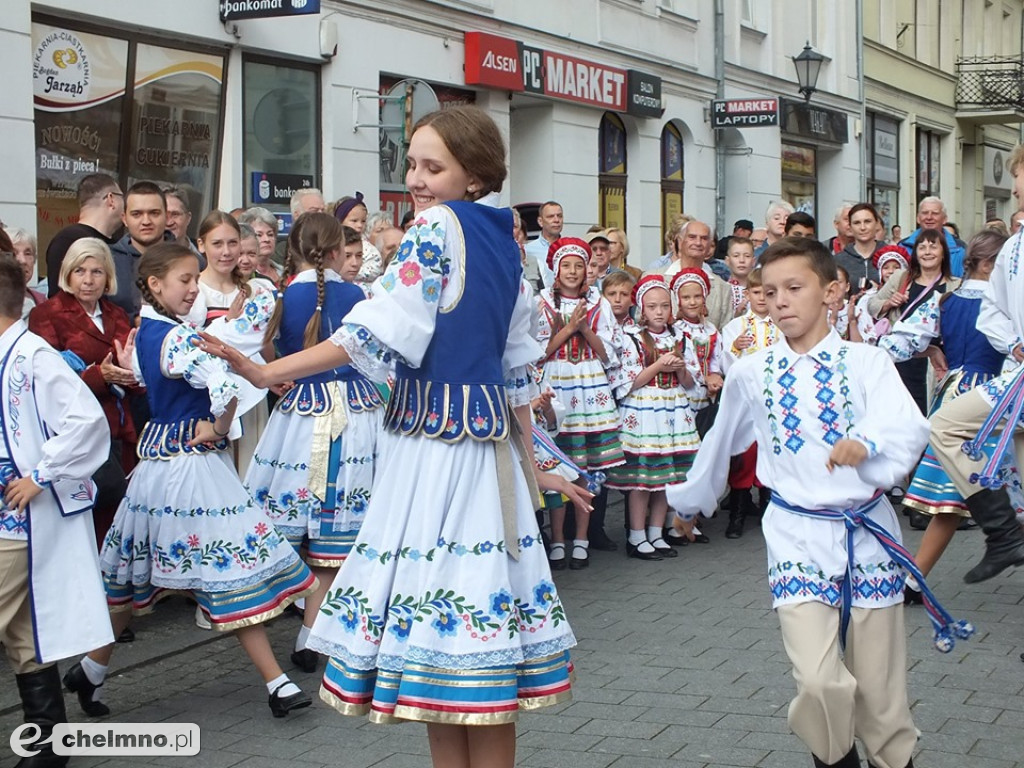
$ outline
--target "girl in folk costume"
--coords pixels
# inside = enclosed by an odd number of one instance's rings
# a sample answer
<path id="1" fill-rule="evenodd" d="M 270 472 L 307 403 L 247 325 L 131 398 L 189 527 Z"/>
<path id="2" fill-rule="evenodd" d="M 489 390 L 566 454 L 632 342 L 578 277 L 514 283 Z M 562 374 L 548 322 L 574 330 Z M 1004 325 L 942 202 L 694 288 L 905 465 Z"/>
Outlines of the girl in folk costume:
<path id="1" fill-rule="evenodd" d="M 273 346 L 264 342 L 264 333 L 275 304 L 275 292 L 271 283 L 263 279 L 246 279 L 239 266 L 241 247 L 241 228 L 233 217 L 222 211 L 214 210 L 205 217 L 199 226 L 197 242 L 199 250 L 207 258 L 207 267 L 199 274 L 199 292 L 187 316 L 188 320 L 215 336 L 255 357 L 260 362 L 274 357 Z M 254 389 L 243 381 L 236 416 L 241 421 L 232 434 L 234 464 L 240 475 L 244 475 L 268 418 L 265 391 Z"/>
<path id="2" fill-rule="evenodd" d="M 872 282 L 864 293 L 856 302 L 854 312 L 856 322 L 850 324 L 850 340 L 874 344 L 878 342 L 877 322 L 868 309 L 868 303 L 879 289 L 879 285 Z M 907 270 L 909 266 L 910 254 L 902 247 L 894 244 L 883 247 L 877 250 L 873 257 L 874 265 L 879 274 L 880 284 L 884 285 L 897 270 Z"/>
<path id="3" fill-rule="evenodd" d="M 302 378 L 278 400 L 243 483 L 295 550 L 306 549 L 306 561 L 320 582 L 318 590 L 305 601 L 303 621 L 291 660 L 305 672 L 315 672 L 318 656 L 305 645 L 323 597 L 352 546 L 365 515 L 374 474 L 377 434 L 381 428 L 382 400 L 374 385 L 349 365 Z M 341 320 L 365 295 L 353 281 L 346 282 L 335 268 L 344 265 L 344 226 L 327 213 L 307 213 L 299 217 L 289 235 L 285 274 L 295 274 L 277 305 L 266 332 L 268 342 L 276 339 L 281 355 L 292 354 L 330 337 L 341 325 Z M 349 263 L 350 281 L 359 271 L 355 259 Z M 362 239 L 350 229 L 358 248 Z"/>
<path id="4" fill-rule="evenodd" d="M 629 556 L 644 560 L 660 560 L 678 554 L 662 537 L 668 510 L 664 485 L 683 481 L 700 443 L 696 430 L 689 392 L 696 387 L 699 365 L 681 329 L 672 326 L 673 304 L 668 284 L 660 274 L 641 278 L 634 289 L 633 300 L 638 309 L 638 323 L 626 331 L 627 337 L 622 348 L 621 373 L 616 391 L 619 398 L 622 427 L 620 433 L 626 464 L 610 469 L 608 487 L 630 492 L 628 498 L 629 530 L 627 552 Z"/>
<path id="5" fill-rule="evenodd" d="M 238 387 L 224 363 L 195 347 L 197 326 L 177 319 L 188 314 L 198 294 L 198 261 L 189 248 L 167 241 L 150 248 L 140 261 L 138 284 L 145 300 L 134 348 L 136 375 L 146 388 L 153 415 L 139 438 L 139 462 L 105 541 L 100 560 L 115 637 L 126 628 L 135 614 L 148 613 L 160 598 L 174 592 L 191 593 L 216 631 L 233 631 L 267 684 L 271 711 L 277 718 L 312 701 L 287 678 L 275 659 L 261 623 L 280 614 L 291 602 L 314 591 L 316 579 L 242 486 L 226 452 L 229 447 L 227 437 L 236 409 Z M 64 680 L 89 716 L 108 715 L 109 709 L 97 699 L 113 649 L 113 643 L 90 653 L 70 669 Z"/>
<path id="6" fill-rule="evenodd" d="M 965 279 L 957 290 L 940 301 L 940 322 L 943 346 L 951 373 L 941 383 L 932 411 L 1000 375 L 1006 356 L 992 346 L 977 326 L 983 296 L 1000 250 L 1007 239 L 994 230 L 985 229 L 974 236 L 968 245 L 964 262 Z M 904 498 L 904 506 L 927 515 L 929 520 L 915 559 L 925 577 L 941 556 L 961 523 L 970 514 L 963 498 L 929 446 L 916 471 Z M 1020 482 L 1015 461 L 1008 456 L 1000 474 L 1015 508 L 1021 510 Z M 906 591 L 907 603 L 921 603 L 922 597 L 919 587 L 908 580 Z M 997 440 L 993 437 L 983 448 L 988 457 L 996 449 Z"/>
<path id="7" fill-rule="evenodd" d="M 395 389 L 384 418 L 373 496 L 353 551 L 342 565 L 314 625 L 309 645 L 331 655 L 320 696 L 343 714 L 366 714 L 375 722 L 426 721 L 434 766 L 512 768 L 518 712 L 566 700 L 570 693 L 568 650 L 575 642 L 550 575 L 534 511 L 539 492 L 526 479 L 535 478 L 540 489 L 563 493 L 584 509 L 591 494 L 562 478 L 537 471 L 530 439 L 530 391 L 525 366 L 541 356 L 529 332 L 531 308 L 509 210 L 495 207 L 505 175 L 503 139 L 495 123 L 478 107 L 460 106 L 429 114 L 416 124 L 409 144 L 407 180 L 417 215 L 370 300 L 356 304 L 332 339 L 259 368 L 246 357 L 209 337 L 207 346 L 261 386 L 352 364 L 366 374 L 383 380 L 396 365 Z"/>
<path id="8" fill-rule="evenodd" d="M 621 331 L 614 318 L 610 305 L 595 288 L 586 286 L 586 273 L 591 255 L 590 246 L 581 239 L 565 237 L 552 242 L 548 254 L 548 265 L 555 276 L 553 287 L 542 290 L 538 297 L 539 323 L 537 339 L 545 348 L 542 366 L 544 382 L 552 388 L 568 410 L 555 442 L 577 466 L 589 472 L 605 471 L 624 462 L 619 436 L 619 416 L 609 382 L 609 372 L 614 372 L 618 365 L 617 350 Z M 603 489 L 594 502 L 588 533 L 590 545 L 597 549 L 612 550 L 617 548 L 604 531 L 604 518 L 608 490 Z"/>

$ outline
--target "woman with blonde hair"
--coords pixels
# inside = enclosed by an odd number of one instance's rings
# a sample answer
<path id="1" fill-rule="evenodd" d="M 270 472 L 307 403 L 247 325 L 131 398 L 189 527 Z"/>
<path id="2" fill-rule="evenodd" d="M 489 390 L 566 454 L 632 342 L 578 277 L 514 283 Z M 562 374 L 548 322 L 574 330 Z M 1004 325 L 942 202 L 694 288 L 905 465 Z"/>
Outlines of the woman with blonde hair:
<path id="1" fill-rule="evenodd" d="M 639 280 L 642 274 L 640 269 L 627 264 L 627 260 L 630 250 L 629 241 L 624 231 L 617 227 L 607 228 L 605 233 L 609 241 L 610 259 L 610 265 L 612 269 L 619 269 L 628 272 L 635 280 Z"/>

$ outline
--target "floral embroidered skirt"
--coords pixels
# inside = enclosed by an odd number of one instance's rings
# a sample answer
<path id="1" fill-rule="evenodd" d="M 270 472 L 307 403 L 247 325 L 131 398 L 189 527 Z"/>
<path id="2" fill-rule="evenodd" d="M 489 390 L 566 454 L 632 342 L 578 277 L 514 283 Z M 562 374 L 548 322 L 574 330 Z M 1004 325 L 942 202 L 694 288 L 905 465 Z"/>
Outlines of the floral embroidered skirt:
<path id="1" fill-rule="evenodd" d="M 321 698 L 345 715 L 369 714 L 373 722 L 411 720 L 469 725 L 490 725 L 515 721 L 521 711 L 566 701 L 571 695 L 568 649 L 576 643 L 549 571 L 526 481 L 516 463 L 514 470 L 516 523 L 520 552 L 518 562 L 508 555 L 500 509 L 497 454 L 506 447 L 467 439 L 453 445 L 420 436 L 409 437 L 383 432 L 379 441 L 380 452 L 372 500 L 353 552 L 342 565 L 315 621 L 307 646 L 331 656 L 322 681 Z"/>
<path id="2" fill-rule="evenodd" d="M 621 490 L 660 491 L 666 484 L 684 482 L 700 444 L 690 400 L 681 387 L 661 389 L 655 386 L 645 386 L 629 394 L 620 404 L 621 425 L 620 439 L 626 463 L 608 470 L 608 487 Z"/>
<path id="3" fill-rule="evenodd" d="M 619 437 L 620 420 L 618 408 L 612 395 L 606 373 L 599 359 L 583 360 L 577 363 L 554 359 L 546 362 L 543 367 L 544 383 L 549 384 L 567 410 L 555 440 L 559 447 L 581 468 L 592 470 L 603 470 L 623 463 L 623 455 Z"/>
<path id="4" fill-rule="evenodd" d="M 317 416 L 275 410 L 256 450 L 243 484 L 279 530 L 297 550 L 304 545 L 307 551 L 306 562 L 312 566 L 337 568 L 349 554 L 365 515 L 374 476 L 377 438 L 381 428 L 382 408 L 352 413 L 346 408 L 346 424 L 340 437 L 325 442 L 320 450 L 316 450 L 315 426 L 319 419 L 329 419 L 330 415 Z M 326 483 L 321 500 L 309 481 L 317 475 L 317 470 Z M 340 397 L 334 407 L 345 407 Z"/>
<path id="5" fill-rule="evenodd" d="M 815 601 L 839 608 L 843 581 L 847 568 L 846 526 L 844 521 L 823 520 L 798 515 L 770 503 L 762 520 L 762 531 L 766 543 L 773 608 L 783 605 Z M 859 526 L 854 532 L 853 608 L 882 608 L 903 603 L 904 569 L 891 559 L 874 536 Z M 883 498 L 866 514 L 890 533 L 896 541 L 901 541 L 900 528 L 895 514 L 887 499 Z"/>
<path id="6" fill-rule="evenodd" d="M 166 461 L 144 460 L 136 468 L 99 555 L 110 608 L 146 613 L 159 598 L 170 591 L 191 591 L 216 629 L 224 631 L 259 623 L 280 614 L 290 603 L 312 592 L 317 580 L 280 533 L 244 489 L 225 451 L 178 456 Z"/>

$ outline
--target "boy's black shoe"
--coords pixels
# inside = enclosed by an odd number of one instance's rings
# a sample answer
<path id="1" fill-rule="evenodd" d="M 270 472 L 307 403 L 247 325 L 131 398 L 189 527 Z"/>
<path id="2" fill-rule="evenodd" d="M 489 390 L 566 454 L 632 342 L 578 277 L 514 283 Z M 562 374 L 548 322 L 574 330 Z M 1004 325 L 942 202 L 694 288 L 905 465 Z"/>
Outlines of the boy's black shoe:
<path id="1" fill-rule="evenodd" d="M 16 675 L 16 681 L 23 709 L 25 722 L 35 724 L 39 729 L 39 734 L 34 745 L 35 754 L 21 759 L 17 764 L 18 768 L 60 768 L 68 764 L 69 756 L 57 756 L 50 741 L 55 724 L 66 723 L 67 719 L 59 671 L 55 664 L 36 671 Z"/>
<path id="2" fill-rule="evenodd" d="M 919 511 L 911 508 L 908 514 L 910 527 L 921 531 L 926 530 L 931 520 L 931 516 L 926 515 Z"/>
<path id="3" fill-rule="evenodd" d="M 965 583 L 977 583 L 994 577 L 1009 567 L 1024 565 L 1024 534 L 1016 520 L 1016 514 L 1010 502 L 1006 488 L 981 490 L 964 500 L 973 518 L 986 534 L 986 551 L 981 561 L 964 576 Z"/>
<path id="4" fill-rule="evenodd" d="M 860 768 L 859 755 L 855 744 L 851 751 L 837 762 L 830 764 L 821 760 L 816 756 L 812 755 L 815 767 L 818 768 Z"/>
<path id="5" fill-rule="evenodd" d="M 310 674 L 316 671 L 319 659 L 319 654 L 309 648 L 293 651 L 291 655 L 291 660 L 295 666 L 305 673 Z"/>
<path id="6" fill-rule="evenodd" d="M 93 700 L 95 691 L 102 686 L 91 683 L 82 667 L 81 662 L 76 662 L 63 677 L 63 682 L 68 691 L 76 693 L 80 706 L 85 714 L 91 717 L 100 717 L 110 715 L 110 708 L 102 702 Z"/>

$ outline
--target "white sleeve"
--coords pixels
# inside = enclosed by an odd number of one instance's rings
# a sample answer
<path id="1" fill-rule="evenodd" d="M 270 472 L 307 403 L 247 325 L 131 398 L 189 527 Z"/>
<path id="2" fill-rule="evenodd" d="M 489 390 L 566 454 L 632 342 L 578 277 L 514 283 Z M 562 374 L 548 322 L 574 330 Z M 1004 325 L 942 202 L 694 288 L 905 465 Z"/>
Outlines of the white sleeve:
<path id="1" fill-rule="evenodd" d="M 210 397 L 212 413 L 216 416 L 223 414 L 232 400 L 238 397 L 241 389 L 224 360 L 215 357 L 199 349 L 192 341 L 198 339 L 197 328 L 189 323 L 182 323 L 174 328 L 165 338 L 161 352 L 160 365 L 161 373 L 170 378 L 183 377 L 194 389 L 208 389 Z"/>
<path id="2" fill-rule="evenodd" d="M 732 348 L 734 343 L 739 337 L 744 327 L 743 316 L 730 321 L 725 325 L 720 334 L 722 351 L 721 358 L 721 373 L 726 374 L 732 366 L 738 359 Z"/>
<path id="3" fill-rule="evenodd" d="M 521 281 L 510 324 L 508 337 L 503 357 L 503 366 L 507 396 L 512 407 L 530 404 L 533 394 L 531 390 L 532 380 L 529 367 L 540 360 L 544 351 L 531 332 L 535 324 L 535 311 L 529 286 Z"/>
<path id="4" fill-rule="evenodd" d="M 372 298 L 358 303 L 344 319 L 344 324 L 329 340 L 347 351 L 354 367 L 372 380 L 385 382 L 394 363 L 400 361 L 416 369 L 421 364 L 434 332 L 437 313 L 442 302 L 462 291 L 461 271 L 453 267 L 456 261 L 465 258 L 464 247 L 452 234 L 456 229 L 450 213 L 444 206 L 436 206 L 423 212 L 406 233 L 395 256 L 384 273 L 375 283 Z"/>
<path id="5" fill-rule="evenodd" d="M 622 345 L 621 336 L 622 332 L 621 327 L 615 319 L 610 303 L 605 298 L 601 297 L 598 302 L 595 332 L 602 342 L 604 347 L 607 359 L 604 365 L 606 371 L 611 371 L 618 367 L 618 350 Z"/>
<path id="6" fill-rule="evenodd" d="M 1007 310 L 1010 306 L 1010 302 L 1004 267 L 1005 259 L 1009 257 L 1004 245 L 991 276 L 984 289 L 977 323 L 977 327 L 985 336 L 993 347 L 1000 353 L 1009 354 L 1010 350 L 1020 343 L 1021 339 Z M 1011 239 L 1007 244 L 1015 241 Z"/>
<path id="7" fill-rule="evenodd" d="M 904 362 L 924 351 L 939 334 L 939 309 L 938 304 L 939 294 L 935 293 L 923 302 L 906 318 L 896 322 L 889 333 L 878 340 L 878 347 L 885 350 L 895 362 Z"/>
<path id="8" fill-rule="evenodd" d="M 50 435 L 42 444 L 40 461 L 35 468 L 36 479 L 43 482 L 52 482 L 56 480 L 89 478 L 108 458 L 110 450 L 110 432 L 104 412 L 90 390 L 54 350 L 40 347 L 33 353 L 31 362 L 32 390 L 38 415 Z"/>
<path id="9" fill-rule="evenodd" d="M 722 334 L 718 333 L 714 335 L 715 341 L 709 360 L 708 369 L 708 373 L 716 373 L 720 375 L 724 374 L 725 364 L 725 358 Z"/>
<path id="10" fill-rule="evenodd" d="M 864 346 L 871 354 L 857 364 L 860 371 L 858 378 L 864 386 L 864 402 L 868 404 L 885 404 L 881 407 L 869 407 L 865 418 L 857 422 L 849 437 L 860 442 L 868 449 L 868 459 L 857 467 L 856 471 L 863 481 L 877 488 L 890 489 L 915 468 L 928 442 L 929 422 L 922 414 L 901 380 L 891 360 L 881 351 Z"/>
<path id="11" fill-rule="evenodd" d="M 639 350 L 636 337 L 632 334 L 622 333 L 623 339 L 619 350 L 621 354 L 614 378 L 610 378 L 610 382 L 614 395 L 619 402 L 631 393 L 633 383 L 643 370 L 643 360 Z"/>
<path id="12" fill-rule="evenodd" d="M 713 426 L 704 438 L 693 465 L 687 474 L 687 482 L 666 486 L 668 503 L 682 519 L 692 519 L 699 513 L 709 516 L 713 515 L 718 505 L 718 498 L 726 487 L 732 455 L 743 453 L 756 440 L 753 417 L 753 404 L 755 400 L 748 392 L 746 370 L 755 371 L 755 366 L 743 363 L 727 378 L 719 399 L 719 410 Z"/>
<path id="13" fill-rule="evenodd" d="M 213 320 L 206 329 L 206 332 L 240 351 L 249 358 L 259 354 L 263 348 L 264 336 L 267 326 L 276 306 L 276 297 L 274 292 L 266 290 L 262 285 L 254 281 L 249 284 L 252 288 L 252 295 L 245 301 L 241 316 L 230 320 L 225 316 Z"/>

